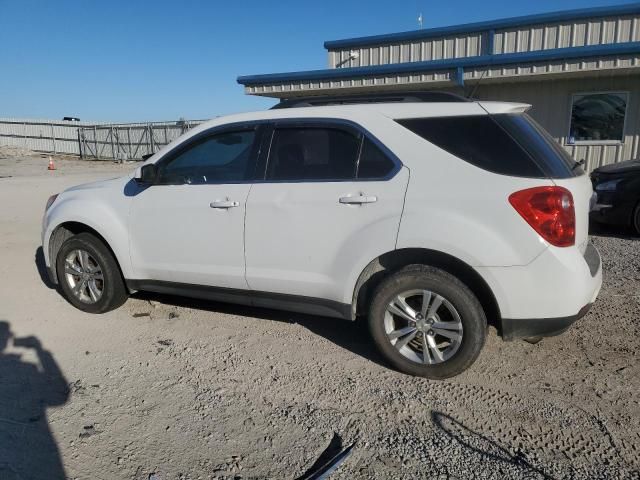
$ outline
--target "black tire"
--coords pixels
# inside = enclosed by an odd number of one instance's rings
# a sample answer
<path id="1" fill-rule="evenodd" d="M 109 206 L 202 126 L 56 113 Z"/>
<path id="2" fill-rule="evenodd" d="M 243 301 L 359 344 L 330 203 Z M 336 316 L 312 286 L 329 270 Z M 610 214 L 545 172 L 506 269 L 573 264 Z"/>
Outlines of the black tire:
<path id="1" fill-rule="evenodd" d="M 640 235 L 640 203 L 635 207 L 632 219 L 632 226 L 636 234 Z"/>
<path id="2" fill-rule="evenodd" d="M 72 305 L 81 310 L 90 313 L 104 313 L 117 308 L 125 302 L 128 296 L 118 264 L 108 247 L 97 237 L 87 232 L 83 232 L 68 239 L 63 243 L 56 258 L 56 268 L 59 285 L 65 297 Z M 100 283 L 102 290 L 101 296 L 93 303 L 84 302 L 73 293 L 72 286 L 65 272 L 65 259 L 73 252 L 79 250 L 86 251 L 98 265 L 102 273 L 102 279 Z"/>
<path id="3" fill-rule="evenodd" d="M 411 265 L 393 274 L 381 282 L 373 294 L 369 312 L 368 322 L 370 333 L 377 348 L 393 367 L 407 374 L 434 379 L 445 379 L 459 374 L 471 366 L 478 357 L 486 339 L 487 323 L 484 311 L 478 300 L 468 287 L 451 274 L 433 267 L 422 265 Z M 388 337 L 385 328 L 385 317 L 387 313 L 387 307 L 398 295 L 413 290 L 427 290 L 446 299 L 457 312 L 462 326 L 462 338 L 456 351 L 448 358 L 441 362 L 429 365 L 409 359 L 397 350 Z M 418 332 L 416 339 L 428 335 L 434 335 L 430 332 Z"/>

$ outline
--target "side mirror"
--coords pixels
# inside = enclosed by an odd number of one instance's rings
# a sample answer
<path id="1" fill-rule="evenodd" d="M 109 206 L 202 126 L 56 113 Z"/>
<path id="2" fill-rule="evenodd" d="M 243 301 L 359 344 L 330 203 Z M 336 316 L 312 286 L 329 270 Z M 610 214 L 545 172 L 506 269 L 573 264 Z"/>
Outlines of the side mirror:
<path id="1" fill-rule="evenodd" d="M 152 163 L 141 166 L 137 169 L 134 176 L 135 181 L 142 184 L 146 184 L 151 185 L 155 183 L 157 176 L 157 166 Z"/>
<path id="2" fill-rule="evenodd" d="M 142 157 L 141 157 L 143 161 L 145 161 L 154 155 L 154 153 L 150 153 L 142 155 Z"/>

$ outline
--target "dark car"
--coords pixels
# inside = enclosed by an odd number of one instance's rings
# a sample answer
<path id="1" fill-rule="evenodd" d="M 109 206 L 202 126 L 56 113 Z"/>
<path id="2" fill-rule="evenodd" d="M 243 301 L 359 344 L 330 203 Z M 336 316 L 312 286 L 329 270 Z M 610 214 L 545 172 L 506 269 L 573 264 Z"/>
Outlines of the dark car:
<path id="1" fill-rule="evenodd" d="M 591 175 L 592 184 L 597 197 L 590 214 L 591 220 L 597 223 L 606 224 L 622 227 L 631 227 L 640 235 L 640 160 L 632 160 L 604 166 L 594 170 Z"/>

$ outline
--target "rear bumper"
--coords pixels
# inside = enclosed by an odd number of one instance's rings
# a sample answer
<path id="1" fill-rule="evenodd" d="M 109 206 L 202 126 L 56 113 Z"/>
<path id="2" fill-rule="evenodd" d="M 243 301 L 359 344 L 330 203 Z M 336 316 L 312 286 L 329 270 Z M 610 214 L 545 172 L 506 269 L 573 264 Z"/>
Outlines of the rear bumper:
<path id="1" fill-rule="evenodd" d="M 525 266 L 501 267 L 489 267 L 478 269 L 494 294 L 500 310 L 499 330 L 505 340 L 525 337 L 557 335 L 565 330 L 573 323 L 585 315 L 596 299 L 602 285 L 602 269 L 600 254 L 593 245 L 588 243 L 583 254 L 578 247 L 562 248 L 550 247 L 534 261 Z"/>
<path id="2" fill-rule="evenodd" d="M 576 315 L 565 317 L 537 319 L 502 319 L 501 324 L 501 332 L 503 340 L 509 341 L 521 338 L 534 337 L 547 337 L 559 335 L 563 333 L 574 323 L 579 320 L 587 314 L 593 304 L 587 304 Z"/>

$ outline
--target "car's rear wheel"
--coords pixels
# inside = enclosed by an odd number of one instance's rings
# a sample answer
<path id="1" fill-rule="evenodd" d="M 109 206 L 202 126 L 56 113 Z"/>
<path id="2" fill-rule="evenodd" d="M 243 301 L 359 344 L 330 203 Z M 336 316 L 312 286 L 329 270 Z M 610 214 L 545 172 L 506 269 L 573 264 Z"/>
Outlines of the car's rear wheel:
<path id="1" fill-rule="evenodd" d="M 401 371 L 413 375 L 436 379 L 442 379 L 457 375 L 471 366 L 478 356 L 485 342 L 487 324 L 485 315 L 480 303 L 468 287 L 455 277 L 441 269 L 420 265 L 411 265 L 392 275 L 381 283 L 375 291 L 369 312 L 369 328 L 374 341 L 379 350 L 392 365 Z"/>
<path id="2" fill-rule="evenodd" d="M 636 207 L 634 211 L 632 222 L 633 223 L 633 227 L 635 231 L 639 236 L 640 234 L 640 202 Z"/>
<path id="3" fill-rule="evenodd" d="M 101 240 L 92 234 L 84 232 L 67 239 L 60 248 L 56 260 L 56 267 L 59 284 L 65 296 L 70 303 L 79 309 L 91 313 L 103 313 L 117 308 L 126 301 L 127 295 L 123 280 L 117 263 L 111 252 Z"/>

